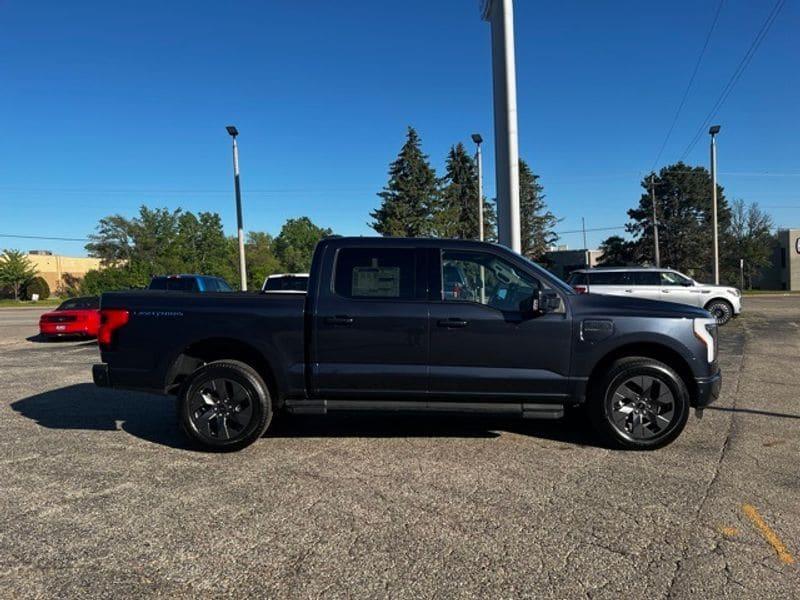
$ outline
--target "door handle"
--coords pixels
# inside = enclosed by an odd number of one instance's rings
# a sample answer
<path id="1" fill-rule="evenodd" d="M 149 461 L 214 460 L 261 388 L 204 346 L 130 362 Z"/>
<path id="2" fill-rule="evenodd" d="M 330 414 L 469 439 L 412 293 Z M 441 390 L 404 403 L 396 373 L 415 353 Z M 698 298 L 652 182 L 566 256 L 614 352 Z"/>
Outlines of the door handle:
<path id="1" fill-rule="evenodd" d="M 627 293 L 633 293 L 633 289 L 625 289 L 624 291 Z"/>
<path id="2" fill-rule="evenodd" d="M 439 327 L 452 328 L 462 328 L 468 326 L 468 321 L 462 319 L 454 318 L 439 320 L 437 324 Z"/>
<path id="3" fill-rule="evenodd" d="M 354 323 L 354 318 L 352 317 L 341 315 L 333 317 L 327 317 L 323 320 L 326 324 L 337 325 L 341 325 L 345 326 L 350 325 Z"/>
<path id="4" fill-rule="evenodd" d="M 665 289 L 662 289 L 661 292 L 664 293 L 670 293 L 670 291 Z"/>

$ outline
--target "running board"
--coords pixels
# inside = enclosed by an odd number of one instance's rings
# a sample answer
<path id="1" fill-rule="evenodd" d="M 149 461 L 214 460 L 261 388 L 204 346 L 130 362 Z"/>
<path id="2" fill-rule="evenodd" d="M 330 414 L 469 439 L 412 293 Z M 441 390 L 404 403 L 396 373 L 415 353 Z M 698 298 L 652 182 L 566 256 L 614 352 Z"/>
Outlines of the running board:
<path id="1" fill-rule="evenodd" d="M 515 415 L 535 419 L 558 419 L 564 416 L 564 406 L 560 404 L 530 403 L 487 402 L 398 401 L 392 400 L 381 401 L 363 400 L 318 400 L 286 400 L 285 405 L 288 411 L 294 414 L 325 414 L 330 411 L 362 411 L 423 412 L 454 412 L 468 414 L 490 414 Z"/>

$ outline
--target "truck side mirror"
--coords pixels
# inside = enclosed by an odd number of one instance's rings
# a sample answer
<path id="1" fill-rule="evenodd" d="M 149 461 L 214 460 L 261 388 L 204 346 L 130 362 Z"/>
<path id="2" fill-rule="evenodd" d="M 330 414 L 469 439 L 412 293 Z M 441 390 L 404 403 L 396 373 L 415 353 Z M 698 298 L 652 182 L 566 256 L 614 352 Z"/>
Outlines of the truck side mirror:
<path id="1" fill-rule="evenodd" d="M 559 309 L 561 305 L 561 300 L 559 296 L 554 290 L 544 289 L 539 289 L 533 294 L 531 304 L 531 313 L 535 315 L 539 315 L 554 311 Z"/>

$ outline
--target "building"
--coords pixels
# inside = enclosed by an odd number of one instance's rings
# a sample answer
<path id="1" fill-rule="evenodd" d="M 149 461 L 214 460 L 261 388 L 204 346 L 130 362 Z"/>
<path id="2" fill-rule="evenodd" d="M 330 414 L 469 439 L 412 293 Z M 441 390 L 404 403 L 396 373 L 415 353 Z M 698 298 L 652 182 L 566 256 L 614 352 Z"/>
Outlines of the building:
<path id="1" fill-rule="evenodd" d="M 597 266 L 603 255 L 602 250 L 578 249 L 570 250 L 565 246 L 560 246 L 545 252 L 545 262 L 548 269 L 557 276 L 564 279 L 573 271 L 577 269 L 590 268 Z"/>
<path id="2" fill-rule="evenodd" d="M 778 230 L 770 266 L 764 268 L 759 276 L 753 279 L 753 287 L 759 289 L 767 289 L 793 291 L 800 291 L 800 228 Z"/>
<path id="3" fill-rule="evenodd" d="M 52 293 L 55 294 L 63 285 L 63 275 L 69 275 L 82 279 L 89 270 L 96 270 L 101 268 L 100 259 L 85 257 L 71 257 L 55 255 L 48 251 L 35 250 L 27 253 L 27 258 L 36 270 L 38 275 L 46 281 Z"/>

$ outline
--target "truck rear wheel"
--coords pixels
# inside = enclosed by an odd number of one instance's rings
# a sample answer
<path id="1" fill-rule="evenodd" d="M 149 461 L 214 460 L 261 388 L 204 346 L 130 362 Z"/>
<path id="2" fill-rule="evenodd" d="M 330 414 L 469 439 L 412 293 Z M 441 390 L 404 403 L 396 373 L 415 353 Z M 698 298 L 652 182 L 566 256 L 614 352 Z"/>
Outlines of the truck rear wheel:
<path id="1" fill-rule="evenodd" d="M 640 450 L 653 450 L 667 445 L 679 436 L 687 423 L 690 406 L 688 389 L 680 375 L 664 363 L 647 357 L 628 357 L 615 362 L 601 382 L 595 387 L 589 408 L 591 418 L 594 426 L 614 446 Z"/>
<path id="2" fill-rule="evenodd" d="M 235 451 L 246 447 L 262 436 L 272 420 L 271 400 L 268 389 L 260 375 L 246 363 L 230 360 L 210 362 L 191 373 L 183 384 L 178 399 L 178 417 L 181 428 L 191 440 L 206 449 L 214 451 Z"/>

